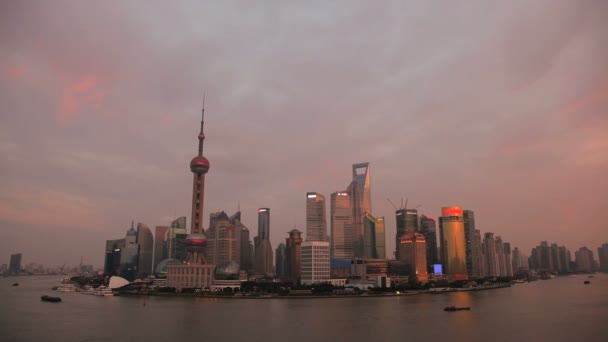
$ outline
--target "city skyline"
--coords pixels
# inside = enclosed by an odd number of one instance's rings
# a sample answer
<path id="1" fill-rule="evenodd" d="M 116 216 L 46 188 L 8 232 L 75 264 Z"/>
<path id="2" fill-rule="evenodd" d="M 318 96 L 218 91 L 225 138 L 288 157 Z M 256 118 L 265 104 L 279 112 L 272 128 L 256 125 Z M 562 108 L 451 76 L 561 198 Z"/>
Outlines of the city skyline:
<path id="1" fill-rule="evenodd" d="M 549 4 L 541 2 L 521 8 L 502 3 L 495 12 L 466 14 L 466 9 L 453 8 L 442 14 L 430 4 L 419 7 L 352 5 L 340 17 L 338 7 L 324 11 L 309 7 L 291 10 L 289 5 L 277 6 L 278 17 L 292 20 L 291 26 L 275 22 L 287 34 L 264 22 L 270 14 L 249 9 L 251 36 L 212 19 L 234 11 L 226 5 L 184 5 L 165 20 L 163 7 L 145 9 L 142 17 L 128 3 L 119 11 L 105 4 L 96 4 L 94 11 L 85 6 L 9 4 L 0 36 L 8 53 L 0 55 L 0 99 L 6 106 L 0 118 L 0 156 L 4 161 L 0 172 L 0 224 L 8 236 L 0 243 L 1 257 L 8 261 L 11 254 L 22 253 L 24 262 L 75 263 L 83 256 L 87 264 L 102 265 L 105 239 L 123 236 L 133 218 L 149 227 L 168 226 L 176 217 L 191 215 L 191 176 L 185 167 L 192 157 L 203 90 L 207 95 L 209 149 L 205 154 L 214 164 L 205 193 L 204 226 L 211 212 L 241 210 L 243 223 L 255 231 L 257 208 L 272 208 L 270 245 L 277 247 L 291 229 L 306 230 L 304 194 L 313 190 L 326 197 L 345 188 L 351 164 L 366 161 L 373 165 L 373 216 L 385 217 L 386 257 L 393 256 L 395 231 L 394 209 L 385 199 L 407 198 L 420 214 L 438 217 L 443 206 L 458 206 L 475 211 L 475 228 L 502 237 L 526 254 L 543 239 L 566 246 L 573 252 L 584 246 L 595 252 L 606 239 L 601 226 L 608 218 L 604 210 L 608 188 L 602 181 L 608 167 L 607 77 L 604 73 L 608 50 L 598 43 L 606 26 L 602 18 L 603 5 Z M 394 19 L 390 12 L 410 10 L 418 14 L 437 15 L 446 26 L 423 24 L 421 36 L 406 36 L 414 24 Z M 92 23 L 85 31 L 75 30 L 64 19 L 64 14 Z M 182 40 L 160 34 L 167 27 L 185 31 Z M 311 36 L 309 29 L 318 26 L 332 31 L 324 37 Z M 546 29 L 524 37 L 541 16 Z M 248 42 L 261 35 L 268 39 L 260 50 Z M 364 13 L 369 20 L 371 33 L 356 24 Z M 474 18 L 484 33 L 462 23 Z M 108 30 L 104 22 L 117 22 L 116 29 Z M 53 240 L 54 251 L 42 244 Z M 582 214 L 587 218 L 583 228 L 579 227 Z M 284 40 L 295 42 L 288 49 Z"/>

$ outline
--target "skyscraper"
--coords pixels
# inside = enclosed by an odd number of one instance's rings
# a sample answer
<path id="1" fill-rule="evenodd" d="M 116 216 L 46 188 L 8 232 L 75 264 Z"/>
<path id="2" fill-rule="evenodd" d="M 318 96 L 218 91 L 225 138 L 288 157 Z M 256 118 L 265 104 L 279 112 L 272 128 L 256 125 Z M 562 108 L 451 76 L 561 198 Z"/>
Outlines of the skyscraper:
<path id="1" fill-rule="evenodd" d="M 366 213 L 372 213 L 371 198 L 371 179 L 369 162 L 362 163 L 354 164 L 353 163 L 352 170 L 353 179 L 347 190 L 350 196 L 354 229 L 355 235 L 355 257 L 364 257 L 365 253 L 364 228 L 364 217 Z"/>
<path id="2" fill-rule="evenodd" d="M 139 259 L 138 261 L 139 250 L 139 246 L 137 243 L 137 232 L 134 226 L 134 222 L 132 222 L 131 228 L 127 231 L 126 236 L 124 240 L 124 246 L 121 252 L 120 270 L 119 274 L 121 277 L 131 281 L 135 280 L 138 273 Z"/>
<path id="3" fill-rule="evenodd" d="M 301 247 L 302 243 L 301 232 L 296 229 L 294 229 L 289 232 L 289 236 L 286 240 L 285 256 L 284 273 L 284 278 L 296 284 L 300 282 L 301 272 Z"/>
<path id="4" fill-rule="evenodd" d="M 506 242 L 503 243 L 504 250 L 505 262 L 506 272 L 506 276 L 513 276 L 512 260 L 511 253 L 511 247 L 510 243 Z"/>
<path id="5" fill-rule="evenodd" d="M 584 272 L 588 273 L 594 271 L 594 265 L 593 252 L 589 248 L 585 247 L 581 247 L 575 253 L 575 260 L 578 272 Z"/>
<path id="6" fill-rule="evenodd" d="M 426 252 L 427 272 L 433 272 L 433 265 L 439 263 L 438 250 L 437 245 L 437 241 L 436 222 L 434 218 L 426 215 L 422 215 L 420 223 L 420 233 L 424 235 L 425 239 Z"/>
<path id="7" fill-rule="evenodd" d="M 22 255 L 21 253 L 11 254 L 10 258 L 8 271 L 9 275 L 16 275 L 20 273 L 21 271 L 21 261 Z"/>
<path id="8" fill-rule="evenodd" d="M 274 273 L 273 264 L 273 252 L 269 238 L 270 208 L 260 208 L 258 211 L 258 234 L 254 239 L 255 250 L 254 263 L 254 268 L 256 272 L 265 275 L 271 275 Z"/>
<path id="9" fill-rule="evenodd" d="M 484 261 L 486 273 L 483 276 L 490 277 L 497 277 L 500 273 L 498 264 L 494 234 L 490 232 L 486 232 L 488 233 L 484 233 L 483 245 L 482 246 L 484 257 L 485 263 Z"/>
<path id="10" fill-rule="evenodd" d="M 285 279 L 285 271 L 286 255 L 285 257 L 286 250 L 286 246 L 284 243 L 280 243 L 278 247 L 276 248 L 275 253 L 275 276 L 280 279 L 283 280 Z"/>
<path id="11" fill-rule="evenodd" d="M 355 257 L 354 246 L 355 240 L 355 236 L 350 195 L 345 191 L 340 192 L 331 193 L 330 219 L 331 221 L 331 259 L 351 259 Z"/>
<path id="12" fill-rule="evenodd" d="M 210 215 L 210 224 L 205 234 L 207 239 L 207 248 L 206 252 L 207 262 L 211 264 L 218 265 L 231 261 L 237 264 L 241 261 L 240 256 L 240 235 L 225 212 L 221 211 Z"/>
<path id="13" fill-rule="evenodd" d="M 253 268 L 252 262 L 253 254 L 251 251 L 253 247 L 250 240 L 250 233 L 248 228 L 242 223 L 241 218 L 241 214 L 240 210 L 230 217 L 230 221 L 234 226 L 240 239 L 239 243 L 240 251 L 240 259 L 239 263 L 242 270 L 249 270 Z"/>
<path id="14" fill-rule="evenodd" d="M 364 258 L 386 259 L 385 230 L 384 217 L 376 218 L 369 213 L 365 213 L 363 225 L 364 224 L 363 250 L 359 257 Z"/>
<path id="15" fill-rule="evenodd" d="M 144 278 L 153 274 L 153 255 L 154 241 L 152 233 L 148 226 L 142 223 L 138 223 L 137 228 L 137 244 L 139 245 L 138 262 L 138 278 Z"/>
<path id="16" fill-rule="evenodd" d="M 599 261 L 600 271 L 604 272 L 608 272 L 608 243 L 604 243 L 601 247 L 598 248 L 598 255 Z"/>
<path id="17" fill-rule="evenodd" d="M 426 244 L 424 235 L 419 233 L 407 232 L 402 235 L 400 239 L 400 253 L 399 251 L 400 258 L 399 260 L 409 266 L 409 278 L 410 282 L 419 282 L 426 283 L 428 279 L 426 256 L 427 252 Z"/>
<path id="18" fill-rule="evenodd" d="M 326 214 L 325 197 L 319 193 L 313 192 L 308 192 L 306 195 L 306 241 L 329 241 L 327 234 L 327 225 Z"/>
<path id="19" fill-rule="evenodd" d="M 570 271 L 570 253 L 566 248 L 565 246 L 559 246 L 558 249 L 558 256 L 560 268 L 558 271 L 561 273 L 569 273 Z"/>
<path id="20" fill-rule="evenodd" d="M 483 277 L 485 273 L 485 266 L 482 249 L 482 242 L 480 230 L 476 229 L 475 228 L 473 236 L 473 264 L 477 266 L 477 277 Z"/>
<path id="21" fill-rule="evenodd" d="M 168 226 L 156 226 L 154 234 L 154 249 L 153 266 L 153 270 L 156 270 L 156 268 L 161 261 L 167 258 L 166 243 L 167 243 L 166 238 L 167 232 L 169 228 Z"/>
<path id="22" fill-rule="evenodd" d="M 121 252 L 124 247 L 125 239 L 106 240 L 105 256 L 104 263 L 104 274 L 107 276 L 117 276 L 120 274 L 121 256 Z"/>
<path id="23" fill-rule="evenodd" d="M 448 275 L 449 279 L 453 279 L 458 280 L 463 279 L 467 279 L 466 256 L 466 251 L 464 227 L 463 212 L 462 208 L 457 206 L 451 207 L 443 207 L 440 219 L 441 253 L 442 263 L 444 267 L 444 273 Z"/>
<path id="24" fill-rule="evenodd" d="M 479 270 L 480 266 L 478 262 L 479 256 L 475 253 L 479 252 L 474 248 L 475 240 L 475 223 L 474 212 L 470 210 L 463 210 L 464 228 L 465 235 L 466 257 L 467 273 L 470 278 L 475 278 L 479 277 Z"/>
<path id="25" fill-rule="evenodd" d="M 395 239 L 396 247 L 395 255 L 397 260 L 399 260 L 400 243 L 400 239 L 402 235 L 408 232 L 414 233 L 419 231 L 418 224 L 418 213 L 416 209 L 399 209 L 395 211 L 396 223 L 396 235 Z"/>
<path id="26" fill-rule="evenodd" d="M 172 258 L 184 261 L 187 256 L 187 252 L 185 244 L 185 240 L 187 236 L 186 221 L 186 217 L 182 216 L 173 221 L 170 225 L 165 237 L 165 252 L 166 258 Z"/>
<path id="27" fill-rule="evenodd" d="M 506 260 L 504 252 L 504 245 L 501 237 L 496 235 L 495 240 L 495 244 L 496 256 L 498 263 L 498 276 L 499 276 L 503 277 L 507 275 L 506 262 Z"/>

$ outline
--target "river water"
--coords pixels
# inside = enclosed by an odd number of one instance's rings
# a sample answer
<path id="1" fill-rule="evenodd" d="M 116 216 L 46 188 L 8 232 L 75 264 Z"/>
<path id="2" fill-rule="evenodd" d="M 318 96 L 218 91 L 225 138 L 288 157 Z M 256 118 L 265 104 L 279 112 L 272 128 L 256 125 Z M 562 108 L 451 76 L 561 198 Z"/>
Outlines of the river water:
<path id="1" fill-rule="evenodd" d="M 58 293 L 49 289 L 59 284 L 61 277 L 18 277 L 0 278 L 0 341 L 275 341 L 549 341 L 608 341 L 608 274 L 596 274 L 592 280 L 583 275 L 559 277 L 549 280 L 514 285 L 513 287 L 486 291 L 378 298 L 308 299 L 211 299 L 176 297 L 99 297 L 75 293 Z M 64 302 L 58 303 L 40 302 L 42 294 L 61 296 Z M 471 307 L 472 311 L 444 312 L 443 308 L 450 305 Z M 583 285 L 584 280 L 591 280 L 591 285 Z M 21 283 L 17 288 L 10 285 L 15 282 Z"/>

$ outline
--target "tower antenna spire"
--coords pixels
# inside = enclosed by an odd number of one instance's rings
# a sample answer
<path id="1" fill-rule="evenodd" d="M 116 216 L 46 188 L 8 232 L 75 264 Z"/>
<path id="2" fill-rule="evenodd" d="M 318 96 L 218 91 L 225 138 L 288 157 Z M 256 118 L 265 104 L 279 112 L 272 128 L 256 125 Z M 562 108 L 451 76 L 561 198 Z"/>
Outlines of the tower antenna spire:
<path id="1" fill-rule="evenodd" d="M 199 143 L 198 154 L 200 156 L 202 156 L 203 152 L 203 144 L 205 137 L 203 130 L 204 128 L 204 122 L 205 102 L 205 91 L 203 94 L 203 100 L 201 118 L 201 125 L 200 132 L 198 136 Z"/>

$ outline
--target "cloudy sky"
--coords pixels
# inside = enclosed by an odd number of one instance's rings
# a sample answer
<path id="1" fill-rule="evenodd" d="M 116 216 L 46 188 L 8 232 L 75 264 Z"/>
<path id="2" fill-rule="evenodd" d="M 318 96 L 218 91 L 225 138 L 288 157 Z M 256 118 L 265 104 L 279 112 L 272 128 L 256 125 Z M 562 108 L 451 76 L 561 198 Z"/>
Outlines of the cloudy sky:
<path id="1" fill-rule="evenodd" d="M 438 216 L 441 206 L 458 205 L 475 211 L 479 230 L 496 234 L 527 252 L 541 240 L 564 244 L 573 251 L 584 245 L 594 249 L 608 240 L 608 5 L 605 1 L 524 0 L 492 3 L 485 1 L 333 1 L 205 2 L 127 1 L 6 1 L 0 3 L 0 254 L 0 263 L 8 263 L 9 253 L 22 252 L 24 262 L 36 261 L 47 265 L 87 263 L 102 266 L 105 240 L 123 237 L 132 219 L 151 226 L 166 225 L 176 216 L 189 215 L 192 177 L 187 164 L 196 153 L 202 98 L 206 92 L 205 153 L 212 166 L 206 180 L 205 215 L 222 209 L 232 215 L 240 201 L 244 223 L 257 234 L 257 207 L 271 207 L 271 241 L 275 248 L 294 226 L 305 231 L 305 193 L 310 190 L 328 194 L 348 187 L 353 162 L 371 162 L 373 214 L 387 218 L 387 245 L 392 253 L 395 230 L 394 210 L 386 198 L 398 203 L 403 196 L 427 215 Z"/>

